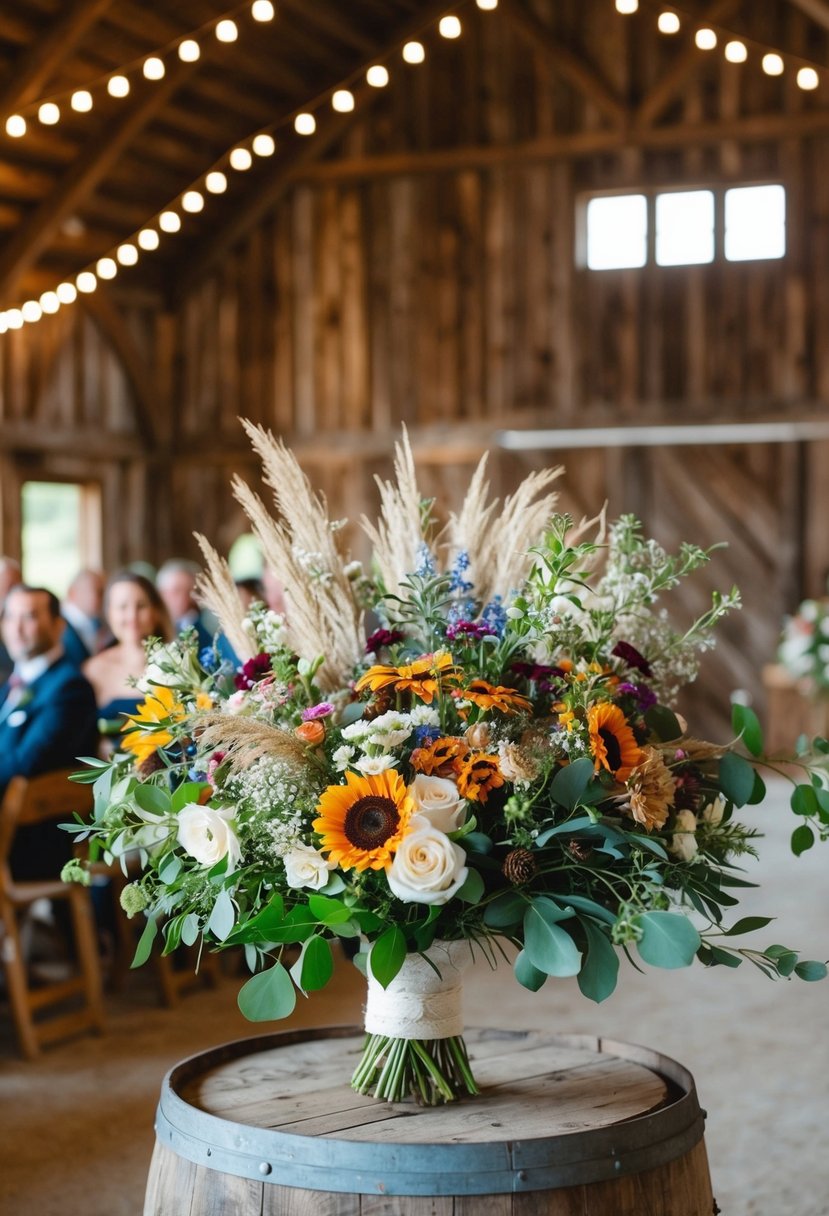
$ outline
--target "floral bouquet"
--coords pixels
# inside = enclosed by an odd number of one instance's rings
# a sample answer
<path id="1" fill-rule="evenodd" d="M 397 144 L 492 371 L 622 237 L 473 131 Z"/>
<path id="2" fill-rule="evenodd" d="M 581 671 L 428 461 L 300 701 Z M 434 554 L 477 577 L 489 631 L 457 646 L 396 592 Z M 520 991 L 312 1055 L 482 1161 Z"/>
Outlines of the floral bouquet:
<path id="1" fill-rule="evenodd" d="M 374 548 L 370 572 L 342 552 L 342 525 L 330 521 L 291 454 L 267 432 L 247 426 L 275 494 L 277 520 L 238 478 L 234 487 L 259 536 L 265 559 L 285 584 L 285 617 L 257 605 L 244 615 L 225 561 L 200 537 L 208 568 L 201 590 L 240 661 L 222 660 L 218 646 L 198 655 L 193 638 L 150 644 L 143 706 L 126 721 L 115 756 L 77 776 L 96 785 L 93 821 L 71 827 L 107 859 L 140 858 L 140 874 L 123 889 L 126 913 L 147 918 L 134 963 L 144 962 L 158 933 L 166 953 L 180 944 L 243 948 L 252 974 L 239 993 L 240 1009 L 254 1021 L 286 1017 L 302 995 L 324 987 L 333 972 L 332 941 L 350 938 L 369 983 L 365 1049 L 351 1083 L 361 1092 L 434 1104 L 477 1092 L 463 1041 L 459 1002 L 462 966 L 475 954 L 509 962 L 520 984 L 534 992 L 551 977 L 575 976 L 585 997 L 602 1002 L 615 988 L 620 952 L 658 967 L 757 965 L 768 976 L 824 977 L 827 968 L 778 943 L 763 950 L 735 946 L 735 937 L 769 923 L 763 918 L 731 919 L 742 887 L 736 860 L 753 851 L 756 832 L 735 819 L 734 810 L 764 799 L 762 731 L 751 709 L 734 706 L 734 739 L 723 745 L 701 740 L 672 708 L 720 616 L 739 605 L 737 591 L 715 596 L 705 616 L 677 632 L 660 600 L 710 557 L 692 544 L 669 556 L 628 516 L 606 528 L 602 517 L 578 525 L 555 511 L 554 470 L 531 474 L 503 505 L 489 501 L 483 460 L 460 509 L 441 530 L 419 491 L 408 441 L 397 446 L 396 482 L 380 484 L 382 507 L 377 523 L 362 522 Z M 828 744 L 818 740 L 792 793 L 797 852 L 829 833 Z"/>
<path id="2" fill-rule="evenodd" d="M 795 680 L 807 680 L 815 691 L 822 693 L 829 691 L 829 599 L 818 600 L 808 599 L 803 601 L 795 613 L 786 619 L 778 651 L 778 661 Z"/>

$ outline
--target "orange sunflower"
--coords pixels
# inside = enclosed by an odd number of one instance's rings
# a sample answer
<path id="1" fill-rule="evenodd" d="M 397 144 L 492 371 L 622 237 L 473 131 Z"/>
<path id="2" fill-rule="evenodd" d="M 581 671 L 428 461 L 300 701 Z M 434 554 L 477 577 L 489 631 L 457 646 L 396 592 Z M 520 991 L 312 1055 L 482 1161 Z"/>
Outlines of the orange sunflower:
<path id="1" fill-rule="evenodd" d="M 399 666 L 377 665 L 371 667 L 355 684 L 355 690 L 359 693 L 368 688 L 375 692 L 391 686 L 397 692 L 408 692 L 429 705 L 443 686 L 457 678 L 451 654 L 447 652 L 438 652 L 420 657 L 411 664 Z"/>
<path id="2" fill-rule="evenodd" d="M 625 782 L 634 770 L 645 758 L 641 748 L 637 744 L 632 730 L 620 708 L 610 702 L 602 701 L 590 706 L 587 715 L 591 750 L 595 760 L 595 771 L 603 767 L 620 782 Z"/>
<path id="3" fill-rule="evenodd" d="M 329 786 L 320 797 L 317 807 L 319 814 L 312 826 L 321 837 L 321 848 L 328 853 L 329 859 L 344 870 L 382 869 L 388 864 L 406 833 L 415 807 L 402 778 L 396 770 L 390 769 L 378 775 L 363 777 L 348 771 L 346 775 L 346 785 Z"/>
<path id="4" fill-rule="evenodd" d="M 449 736 L 436 739 L 426 746 L 414 749 L 411 755 L 411 764 L 414 769 L 429 776 L 449 777 L 458 771 L 463 758 L 470 751 L 467 742 L 461 738 Z"/>
<path id="5" fill-rule="evenodd" d="M 506 713 L 532 712 L 532 703 L 514 688 L 493 685 L 482 679 L 474 679 L 461 693 L 462 698 L 485 710 L 494 708 Z"/>
<path id="6" fill-rule="evenodd" d="M 457 784 L 460 794 L 468 800 L 486 803 L 490 791 L 503 785 L 505 780 L 500 770 L 497 756 L 484 753 L 474 753 L 463 762 L 458 773 Z"/>
<path id="7" fill-rule="evenodd" d="M 174 737 L 168 725 L 185 717 L 184 706 L 176 700 L 175 694 L 169 687 L 160 685 L 144 699 L 134 715 L 128 715 L 121 731 L 125 732 L 120 746 L 134 754 L 137 764 L 144 762 L 159 749 L 173 743 Z"/>

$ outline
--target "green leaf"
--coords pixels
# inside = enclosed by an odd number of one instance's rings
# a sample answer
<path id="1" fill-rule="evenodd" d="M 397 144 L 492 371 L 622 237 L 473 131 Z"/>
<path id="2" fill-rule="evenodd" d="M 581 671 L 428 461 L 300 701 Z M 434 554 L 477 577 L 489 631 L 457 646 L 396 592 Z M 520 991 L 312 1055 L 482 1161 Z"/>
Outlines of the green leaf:
<path id="1" fill-rule="evenodd" d="M 780 975 L 786 978 L 792 974 L 798 961 L 798 953 L 787 947 L 778 944 L 769 947 L 763 951 L 763 956 L 771 961 Z"/>
<path id="2" fill-rule="evenodd" d="M 264 1021 L 281 1019 L 290 1015 L 294 1010 L 296 1003 L 296 990 L 287 971 L 280 962 L 255 975 L 245 983 L 238 993 L 237 1004 L 243 1015 L 250 1021 Z"/>
<path id="3" fill-rule="evenodd" d="M 184 918 L 181 931 L 181 940 L 187 946 L 192 946 L 197 940 L 199 933 L 199 916 L 195 913 L 190 913 Z"/>
<path id="4" fill-rule="evenodd" d="M 743 742 L 752 755 L 758 757 L 763 754 L 764 744 L 762 728 L 755 712 L 746 705 L 734 704 L 732 708 L 732 725 L 735 735 L 741 736 Z"/>
<path id="5" fill-rule="evenodd" d="M 576 975 L 579 971 L 582 957 L 570 935 L 558 926 L 559 921 L 573 915 L 572 910 L 559 907 L 554 901 L 546 897 L 537 897 L 526 910 L 524 918 L 524 947 L 529 963 L 549 975 L 564 976 Z"/>
<path id="6" fill-rule="evenodd" d="M 594 763 L 589 757 L 582 757 L 568 765 L 557 773 L 550 786 L 550 794 L 553 801 L 571 811 L 580 804 L 581 799 L 593 777 L 594 771 Z"/>
<path id="7" fill-rule="evenodd" d="M 747 805 L 758 805 L 762 803 L 766 797 L 767 791 L 765 783 L 758 772 L 754 772 L 754 787 L 750 796 L 747 801 Z"/>
<path id="8" fill-rule="evenodd" d="M 147 783 L 136 785 L 133 794 L 136 805 L 145 812 L 160 816 L 165 816 L 171 812 L 171 800 L 168 792 L 159 786 Z"/>
<path id="9" fill-rule="evenodd" d="M 637 950 L 641 958 L 650 965 L 668 969 L 674 969 L 690 965 L 700 945 L 699 933 L 687 917 L 664 911 L 650 911 L 638 915 L 633 922 L 643 933 L 637 944 Z"/>
<path id="10" fill-rule="evenodd" d="M 225 941 L 232 932 L 236 918 L 236 910 L 228 889 L 222 889 L 215 902 L 205 928 L 209 932 L 219 941 Z"/>
<path id="11" fill-rule="evenodd" d="M 147 961 L 151 953 L 153 943 L 158 931 L 158 922 L 156 917 L 149 917 L 137 945 L 134 957 L 131 964 L 131 968 L 137 968 Z"/>
<path id="12" fill-rule="evenodd" d="M 483 919 L 486 926 L 493 928 L 507 928 L 518 924 L 522 921 L 527 905 L 527 900 L 519 894 L 510 891 L 499 896 L 486 906 Z"/>
<path id="13" fill-rule="evenodd" d="M 556 897 L 560 902 L 577 910 L 603 921 L 611 926 L 615 924 L 616 918 L 614 914 L 595 901 L 586 897 L 577 895 L 563 894 Z"/>
<path id="14" fill-rule="evenodd" d="M 466 879 L 457 892 L 456 897 L 465 903 L 477 905 L 484 893 L 485 889 L 484 881 L 479 872 L 473 869 L 469 869 Z"/>
<path id="15" fill-rule="evenodd" d="M 662 844 L 658 841 L 640 833 L 628 831 L 626 834 L 628 840 L 634 841 L 641 847 L 651 852 L 661 859 L 667 861 L 668 859 L 668 853 Z"/>
<path id="16" fill-rule="evenodd" d="M 799 856 L 813 846 L 815 841 L 814 833 L 811 827 L 807 824 L 802 824 L 793 831 L 791 838 L 791 847 L 794 854 Z"/>
<path id="17" fill-rule="evenodd" d="M 616 987 L 619 967 L 619 959 L 616 951 L 605 933 L 596 925 L 589 920 L 582 918 L 580 922 L 587 936 L 588 946 L 586 959 L 578 975 L 578 986 L 583 995 L 597 1003 L 602 1002 L 612 994 Z"/>
<path id="18" fill-rule="evenodd" d="M 290 969 L 290 973 L 296 985 L 304 992 L 316 991 L 324 987 L 332 977 L 334 968 L 332 952 L 328 941 L 315 934 L 304 944 L 299 959 Z"/>
<path id="19" fill-rule="evenodd" d="M 466 852 L 487 855 L 492 851 L 493 846 L 493 842 L 491 838 L 483 833 L 477 831 L 473 831 L 466 834 L 463 841 L 463 846 Z"/>
<path id="20" fill-rule="evenodd" d="M 666 742 L 680 738 L 683 732 L 677 718 L 667 707 L 660 705 L 655 705 L 645 713 L 645 722 L 651 732 L 656 736 L 659 741 Z"/>
<path id="21" fill-rule="evenodd" d="M 382 987 L 386 988 L 399 971 L 405 959 L 406 953 L 406 943 L 404 935 L 398 927 L 394 926 L 381 935 L 373 944 L 369 956 L 369 967 L 372 975 Z"/>
<path id="22" fill-rule="evenodd" d="M 750 763 L 742 757 L 728 751 L 720 760 L 719 767 L 720 785 L 723 795 L 737 807 L 745 806 L 754 791 L 754 770 Z"/>
<path id="23" fill-rule="evenodd" d="M 596 821 L 588 815 L 582 815 L 570 819 L 540 833 L 534 842 L 536 847 L 542 847 L 550 839 L 565 832 L 570 834 L 594 827 Z"/>
<path id="24" fill-rule="evenodd" d="M 791 808 L 795 814 L 809 817 L 818 815 L 820 807 L 816 791 L 811 785 L 803 784 L 796 786 L 791 795 L 790 802 Z"/>
<path id="25" fill-rule="evenodd" d="M 741 957 L 727 949 L 713 945 L 709 947 L 710 955 L 710 960 L 708 965 L 723 965 L 735 969 L 740 966 L 743 961 Z"/>
<path id="26" fill-rule="evenodd" d="M 548 977 L 546 973 L 536 967 L 529 961 L 526 952 L 522 950 L 517 955 L 514 964 L 514 974 L 519 984 L 533 992 L 538 991 L 546 981 Z"/>
<path id="27" fill-rule="evenodd" d="M 730 928 L 723 931 L 725 936 L 731 936 L 751 932 L 763 928 L 769 924 L 774 918 L 755 916 L 751 916 L 740 919 Z"/>
<path id="28" fill-rule="evenodd" d="M 271 934 L 284 926 L 286 918 L 283 897 L 278 893 L 273 893 L 268 903 L 262 910 L 239 926 L 233 938 L 240 941 L 272 941 L 276 940 Z"/>
<path id="29" fill-rule="evenodd" d="M 171 801 L 172 812 L 177 813 L 190 804 L 198 804 L 202 793 L 211 788 L 207 783 L 185 782 L 174 791 Z"/>
<path id="30" fill-rule="evenodd" d="M 351 910 L 339 900 L 318 894 L 311 894 L 308 899 L 308 905 L 312 914 L 316 917 L 319 922 L 325 925 L 332 925 L 342 923 L 350 919 L 352 914 Z"/>
<path id="31" fill-rule="evenodd" d="M 813 960 L 804 960 L 797 963 L 794 969 L 794 973 L 802 980 L 810 982 L 817 981 L 826 978 L 827 974 L 827 967 L 825 963 Z"/>
<path id="32" fill-rule="evenodd" d="M 167 885 L 173 883 L 180 873 L 182 866 L 181 859 L 174 853 L 168 853 L 158 867 L 158 875 L 160 880 Z"/>

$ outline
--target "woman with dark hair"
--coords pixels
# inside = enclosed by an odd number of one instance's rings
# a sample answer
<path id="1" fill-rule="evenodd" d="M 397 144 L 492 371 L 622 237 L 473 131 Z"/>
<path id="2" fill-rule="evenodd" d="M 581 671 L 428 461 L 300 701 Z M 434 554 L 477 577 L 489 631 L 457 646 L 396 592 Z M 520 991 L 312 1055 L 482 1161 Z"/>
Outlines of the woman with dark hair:
<path id="1" fill-rule="evenodd" d="M 94 688 L 100 718 L 120 721 L 120 715 L 134 712 L 143 697 L 134 687 L 132 682 L 143 674 L 145 667 L 145 640 L 150 637 L 158 637 L 168 642 L 172 637 L 172 628 L 166 608 L 153 583 L 140 574 L 128 570 L 117 573 L 108 582 L 104 599 L 104 611 L 107 623 L 115 639 L 114 644 L 89 659 L 81 670 Z"/>

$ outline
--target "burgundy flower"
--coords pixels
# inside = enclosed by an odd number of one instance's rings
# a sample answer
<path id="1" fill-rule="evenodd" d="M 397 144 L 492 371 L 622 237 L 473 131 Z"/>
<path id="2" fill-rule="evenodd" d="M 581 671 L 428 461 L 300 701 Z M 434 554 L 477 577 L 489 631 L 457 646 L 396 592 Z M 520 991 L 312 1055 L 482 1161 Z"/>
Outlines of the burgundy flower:
<path id="1" fill-rule="evenodd" d="M 248 690 L 252 688 L 262 679 L 272 674 L 272 667 L 271 656 L 266 653 L 261 653 L 243 663 L 241 672 L 236 674 L 234 681 L 235 686 L 238 691 Z"/>
<path id="2" fill-rule="evenodd" d="M 465 637 L 477 640 L 492 636 L 493 632 L 492 627 L 483 622 L 475 622 L 461 619 L 447 626 L 446 633 L 446 639 L 452 641 Z"/>
<path id="3" fill-rule="evenodd" d="M 630 667 L 641 672 L 647 676 L 652 675 L 652 668 L 648 661 L 635 647 L 624 641 L 618 641 L 611 653 L 616 657 L 620 658 Z"/>
<path id="4" fill-rule="evenodd" d="M 627 682 L 623 682 L 618 685 L 617 693 L 630 695 L 635 701 L 639 712 L 643 714 L 654 705 L 657 703 L 657 698 L 653 691 L 646 685 L 637 683 Z"/>
<path id="5" fill-rule="evenodd" d="M 366 641 L 366 653 L 375 653 L 382 648 L 391 646 L 404 640 L 404 634 L 400 631 L 381 628 L 374 632 Z"/>

